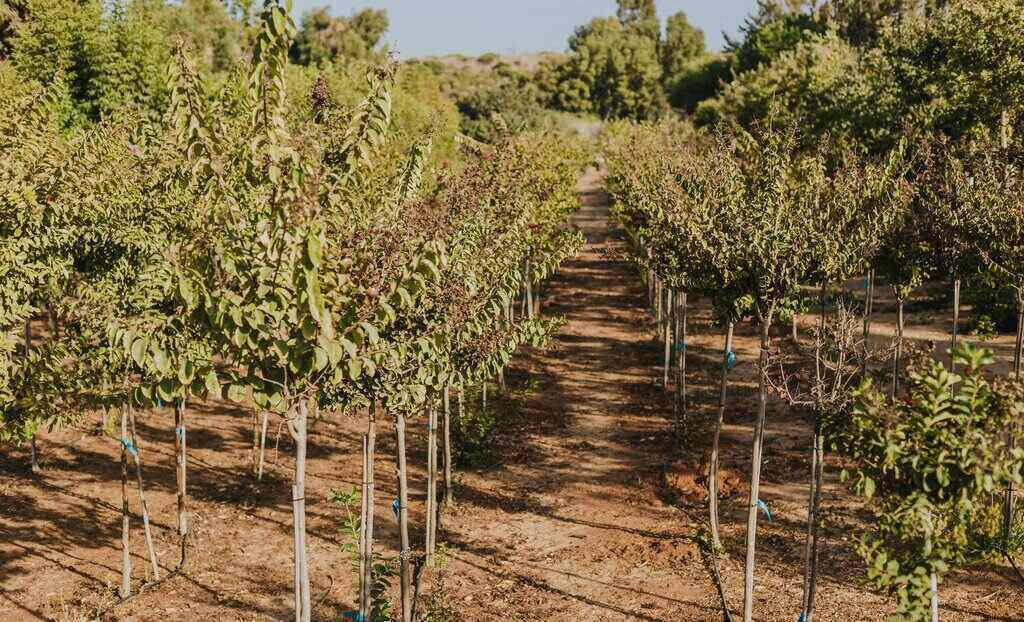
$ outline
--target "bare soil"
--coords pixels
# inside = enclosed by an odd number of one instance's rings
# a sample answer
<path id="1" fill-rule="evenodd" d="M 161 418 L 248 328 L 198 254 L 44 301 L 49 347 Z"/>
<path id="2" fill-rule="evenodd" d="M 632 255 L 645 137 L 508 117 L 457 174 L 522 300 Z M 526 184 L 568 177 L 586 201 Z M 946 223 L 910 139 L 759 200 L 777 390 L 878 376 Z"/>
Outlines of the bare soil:
<path id="1" fill-rule="evenodd" d="M 584 208 L 575 220 L 588 237 L 583 253 L 560 270 L 543 290 L 544 314 L 566 316 L 567 323 L 547 348 L 518 355 L 508 376 L 509 392 L 492 400 L 502 422 L 490 440 L 488 465 L 459 471 L 455 506 L 446 510 L 439 541 L 445 543 L 445 564 L 425 577 L 426 595 L 454 621 L 720 621 L 718 599 L 697 543 L 706 512 L 706 425 L 716 398 L 722 337 L 702 304 L 692 309 L 688 364 L 691 440 L 677 452 L 671 439 L 672 391 L 660 386 L 660 353 L 651 316 L 643 309 L 647 292 L 632 267 L 617 255 L 625 243 L 609 219 L 598 175 L 592 172 L 580 182 Z M 289 491 L 293 446 L 273 421 L 266 478 L 257 486 L 251 475 L 251 412 L 217 403 L 200 404 L 190 412 L 189 494 L 193 537 L 186 572 L 122 605 L 98 615 L 114 598 L 120 579 L 120 447 L 115 437 L 96 431 L 93 420 L 76 429 L 40 435 L 43 472 L 29 475 L 26 448 L 2 450 L 0 461 L 0 620 L 291 620 L 291 523 Z M 773 515 L 759 523 L 756 619 L 765 622 L 796 620 L 800 609 L 810 427 L 802 416 L 773 401 L 769 413 L 762 495 Z M 311 430 L 307 499 L 314 620 L 337 620 L 354 605 L 351 569 L 339 523 L 345 511 L 329 501 L 331 490 L 358 486 L 362 418 L 341 416 L 320 420 Z M 755 397 L 756 335 L 745 325 L 738 332 L 724 439 L 723 533 L 726 553 L 719 563 L 734 616 L 741 601 L 749 444 Z M 864 569 L 853 548 L 856 537 L 870 524 L 871 513 L 838 483 L 837 466 L 830 458 L 824 502 L 826 522 L 818 621 L 882 621 L 891 601 L 859 585 Z M 164 569 L 176 564 L 172 412 L 139 414 L 140 447 L 159 556 Z M 1024 593 L 1003 566 L 985 566 L 948 579 L 941 586 L 943 621 L 1024 620 Z M 395 495 L 392 427 L 386 422 L 379 428 L 376 501 L 378 550 L 391 557 L 397 552 L 397 535 L 390 505 Z M 425 421 L 411 424 L 413 525 L 423 525 Z M 134 581 L 140 585 L 148 573 L 136 491 L 132 488 Z M 885 338 L 886 322 L 877 323 L 879 339 Z M 422 530 L 413 529 L 413 542 L 422 543 Z"/>

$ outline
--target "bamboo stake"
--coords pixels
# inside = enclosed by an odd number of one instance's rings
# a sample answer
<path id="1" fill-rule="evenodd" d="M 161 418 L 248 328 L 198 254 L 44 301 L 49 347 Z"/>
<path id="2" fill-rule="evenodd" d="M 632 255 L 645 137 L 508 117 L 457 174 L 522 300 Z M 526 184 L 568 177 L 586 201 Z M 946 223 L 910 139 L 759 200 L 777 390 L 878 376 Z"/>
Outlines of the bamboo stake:
<path id="1" fill-rule="evenodd" d="M 134 411 L 129 410 L 129 420 L 132 444 L 135 448 L 135 465 L 138 493 L 144 528 L 144 534 L 153 574 L 153 580 L 159 580 L 160 576 L 159 566 L 152 536 L 148 511 L 148 506 L 145 497 L 141 466 L 141 451 L 137 436 Z"/>
<path id="2" fill-rule="evenodd" d="M 718 499 L 719 452 L 721 431 L 723 425 L 728 383 L 729 357 L 732 346 L 734 327 L 733 321 L 729 321 L 727 325 L 721 375 L 717 417 L 713 437 L 709 469 L 709 512 L 713 546 L 716 550 L 722 546 L 719 532 Z"/>
<path id="3" fill-rule="evenodd" d="M 677 389 L 679 408 L 679 418 L 682 425 L 680 432 L 685 430 L 688 415 L 687 396 L 686 373 L 688 330 L 688 295 L 685 291 L 681 293 L 681 318 L 679 319 L 680 333 L 679 339 L 680 347 L 677 357 Z"/>
<path id="4" fill-rule="evenodd" d="M 805 568 L 802 622 L 809 622 L 813 619 L 818 565 L 818 543 L 820 528 L 820 511 L 821 493 L 823 486 L 823 455 L 824 441 L 821 429 L 821 412 L 816 408 L 812 446 L 811 475 L 809 495 L 807 535 L 805 546 Z M 823 283 L 821 289 L 819 319 L 819 331 L 815 341 L 815 378 L 820 391 L 823 386 L 821 358 L 821 349 L 826 326 L 827 283 Z"/>
<path id="5" fill-rule="evenodd" d="M 130 545 L 130 523 L 128 489 L 128 453 L 127 446 L 123 441 L 127 439 L 127 409 L 121 408 L 121 434 L 122 438 L 121 461 L 122 487 L 122 581 L 120 594 L 123 599 L 131 595 L 131 568 Z"/>

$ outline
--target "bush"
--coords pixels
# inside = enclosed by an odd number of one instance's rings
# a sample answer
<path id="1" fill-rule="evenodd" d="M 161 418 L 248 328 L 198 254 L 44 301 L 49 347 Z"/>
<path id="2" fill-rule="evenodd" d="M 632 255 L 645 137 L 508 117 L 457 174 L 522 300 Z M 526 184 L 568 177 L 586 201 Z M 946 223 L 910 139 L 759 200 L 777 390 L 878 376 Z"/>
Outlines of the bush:
<path id="1" fill-rule="evenodd" d="M 693 115 L 701 102 L 717 96 L 731 78 L 731 57 L 724 54 L 707 54 L 690 60 L 677 72 L 666 76 L 669 101 L 672 105 Z"/>
<path id="2" fill-rule="evenodd" d="M 541 104 L 541 92 L 535 85 L 525 80 L 506 79 L 495 85 L 486 87 L 459 101 L 458 106 L 461 117 L 460 127 L 463 133 L 483 142 L 493 142 L 503 131 L 494 115 L 499 115 L 509 131 L 516 133 L 537 129 L 541 127 L 544 110 Z"/>
<path id="3" fill-rule="evenodd" d="M 908 397 L 891 402 L 867 382 L 856 394 L 857 404 L 852 413 L 843 413 L 826 421 L 826 433 L 833 437 L 835 446 L 856 465 L 842 475 L 853 480 L 857 491 L 876 503 L 876 522 L 872 533 L 862 540 L 861 553 L 869 567 L 868 580 L 897 596 L 897 620 L 924 620 L 928 615 L 931 593 L 930 576 L 939 576 L 996 552 L 978 544 L 999 542 L 1000 513 L 988 511 L 994 496 L 1012 483 L 1020 485 L 1023 450 L 1007 448 L 1005 431 L 1021 424 L 1024 395 L 1020 382 L 991 382 L 984 377 L 985 367 L 993 362 L 992 352 L 966 344 L 953 355 L 962 375 L 953 374 L 934 360 L 911 372 Z"/>

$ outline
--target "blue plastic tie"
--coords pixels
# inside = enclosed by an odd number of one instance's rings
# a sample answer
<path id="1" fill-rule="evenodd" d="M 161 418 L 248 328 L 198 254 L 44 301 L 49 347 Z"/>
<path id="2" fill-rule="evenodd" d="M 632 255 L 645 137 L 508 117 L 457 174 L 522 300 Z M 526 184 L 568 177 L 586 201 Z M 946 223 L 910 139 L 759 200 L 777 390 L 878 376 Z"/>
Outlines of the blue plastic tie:
<path id="1" fill-rule="evenodd" d="M 362 613 L 355 611 L 347 611 L 343 613 L 343 617 L 347 618 L 356 622 L 365 622 L 365 619 Z"/>
<path id="2" fill-rule="evenodd" d="M 127 437 L 122 437 L 121 442 L 123 446 L 134 458 L 138 459 L 138 453 L 137 449 Z"/>
<path id="3" fill-rule="evenodd" d="M 157 408 L 163 408 L 163 403 L 161 399 L 162 398 L 157 397 Z"/>
<path id="4" fill-rule="evenodd" d="M 772 517 L 767 505 L 762 500 L 758 499 L 757 502 L 757 507 L 763 511 L 766 516 L 768 521 L 772 523 Z"/>
<path id="5" fill-rule="evenodd" d="M 798 622 L 806 622 L 806 613 L 801 613 L 800 617 L 798 618 Z"/>
<path id="6" fill-rule="evenodd" d="M 726 355 L 726 369 L 731 370 L 735 366 L 736 362 L 736 357 L 735 353 L 731 350 L 729 350 Z"/>
<path id="7" fill-rule="evenodd" d="M 393 501 L 391 506 L 394 514 L 397 520 L 399 518 L 400 508 L 400 504 L 399 499 L 395 498 Z"/>
<path id="8" fill-rule="evenodd" d="M 183 427 L 177 426 L 179 427 L 175 427 L 175 430 L 176 436 L 183 439 L 185 435 L 185 430 Z"/>

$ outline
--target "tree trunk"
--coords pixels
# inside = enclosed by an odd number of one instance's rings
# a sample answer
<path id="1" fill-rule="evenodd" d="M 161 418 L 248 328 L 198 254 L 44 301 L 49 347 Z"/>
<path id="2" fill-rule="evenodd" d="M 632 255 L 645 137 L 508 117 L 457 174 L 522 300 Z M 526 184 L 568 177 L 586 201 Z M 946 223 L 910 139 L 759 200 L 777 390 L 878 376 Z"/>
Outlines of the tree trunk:
<path id="1" fill-rule="evenodd" d="M 299 565 L 299 584 L 301 599 L 301 610 L 302 622 L 310 622 L 311 610 L 310 584 L 306 535 L 305 488 L 305 474 L 308 434 L 308 408 L 305 397 L 299 399 L 296 411 L 295 427 L 296 435 L 296 455 L 294 479 L 297 502 L 297 513 L 295 517 L 299 530 L 298 536 L 299 546 L 296 557 Z"/>
<path id="2" fill-rule="evenodd" d="M 534 306 L 532 286 L 532 280 L 530 276 L 530 263 L 528 259 L 526 263 L 525 284 L 526 293 L 527 313 L 527 318 L 531 320 L 535 318 L 534 311 Z"/>
<path id="3" fill-rule="evenodd" d="M 824 438 L 821 432 L 821 420 L 817 417 L 812 450 L 812 472 L 809 503 L 808 530 L 805 557 L 806 568 L 805 577 L 804 608 L 803 622 L 812 622 L 814 611 L 819 557 L 820 511 L 823 484 L 824 446 Z"/>
<path id="4" fill-rule="evenodd" d="M 482 413 L 486 414 L 487 410 L 487 381 L 486 379 L 481 382 L 481 401 Z"/>
<path id="5" fill-rule="evenodd" d="M 713 546 L 716 550 L 721 547 L 718 512 L 718 482 L 720 437 L 724 418 L 728 382 L 729 356 L 732 346 L 734 327 L 733 322 L 729 321 L 727 325 L 721 375 L 717 417 L 713 437 L 710 459 L 708 487 L 709 491 L 709 515 Z"/>
<path id="6" fill-rule="evenodd" d="M 39 471 L 36 437 L 34 432 L 30 439 L 30 472 L 36 475 Z M 32 346 L 32 342 L 31 319 L 26 317 L 24 325 L 24 356 L 28 360 Z"/>
<path id="7" fill-rule="evenodd" d="M 686 429 L 688 414 L 686 376 L 686 371 L 688 332 L 688 294 L 682 291 L 680 305 L 681 317 L 679 321 L 680 328 L 679 343 L 679 348 L 677 356 L 677 386 L 676 391 L 678 396 L 677 400 L 679 405 L 679 421 L 682 427 L 677 431 L 677 435 Z"/>
<path id="8" fill-rule="evenodd" d="M 671 364 L 671 355 L 673 331 L 671 329 L 675 315 L 673 312 L 673 290 L 668 289 L 666 295 L 667 299 L 665 329 L 663 332 L 664 343 L 663 372 L 663 388 L 667 391 L 669 384 L 669 375 Z"/>
<path id="9" fill-rule="evenodd" d="M 939 622 L 939 601 L 937 581 L 937 575 L 933 572 L 930 577 L 931 589 L 931 618 L 932 622 Z"/>
<path id="10" fill-rule="evenodd" d="M 128 491 L 128 460 L 127 435 L 127 408 L 121 407 L 121 435 L 122 439 L 121 462 L 122 486 L 122 580 L 120 596 L 126 598 L 131 595 L 131 576 L 130 537 L 130 521 Z"/>
<path id="11" fill-rule="evenodd" d="M 759 489 L 764 432 L 767 404 L 767 391 L 766 378 L 768 362 L 769 333 L 772 311 L 761 319 L 760 334 L 759 383 L 758 410 L 754 433 L 751 463 L 750 490 L 746 539 L 746 550 L 744 596 L 744 622 L 753 622 L 753 605 L 756 535 L 758 512 Z"/>
<path id="12" fill-rule="evenodd" d="M 904 325 L 904 300 L 902 296 L 897 295 L 897 314 L 896 337 L 896 343 L 894 355 L 893 370 L 890 392 L 890 400 L 894 401 L 899 390 L 900 384 L 901 361 Z"/>
<path id="13" fill-rule="evenodd" d="M 655 311 L 656 317 L 656 328 L 659 339 L 660 338 L 662 329 L 663 317 L 663 290 L 661 280 L 655 277 L 655 283 L 656 305 Z"/>
<path id="14" fill-rule="evenodd" d="M 293 531 L 293 559 L 294 565 L 293 582 L 295 622 L 303 622 L 304 618 L 303 612 L 302 585 L 302 562 L 301 549 L 302 545 L 300 512 L 301 512 L 299 487 L 293 484 L 292 489 Z"/>
<path id="15" fill-rule="evenodd" d="M 794 309 L 791 320 L 791 338 L 794 343 L 798 343 L 798 312 Z"/>
<path id="16" fill-rule="evenodd" d="M 144 529 L 144 535 L 153 574 L 153 580 L 159 580 L 160 576 L 159 566 L 152 536 L 148 511 L 148 506 L 145 497 L 141 466 L 141 452 L 136 431 L 134 412 L 130 411 L 129 418 L 131 441 L 136 450 L 135 457 L 137 487 Z"/>
<path id="17" fill-rule="evenodd" d="M 374 471 L 375 459 L 376 424 L 376 402 L 371 402 L 368 412 L 368 427 L 366 437 L 367 470 L 365 479 L 364 510 L 365 521 L 363 525 L 364 551 L 364 566 L 362 582 L 365 590 L 361 607 L 361 611 L 364 616 L 364 620 L 368 620 L 372 609 L 373 567 L 375 481 Z"/>
<path id="18" fill-rule="evenodd" d="M 950 362 L 950 372 L 955 371 L 955 360 L 952 353 L 956 351 L 958 344 L 958 336 L 960 305 L 961 279 L 954 277 L 953 284 L 953 320 L 951 337 Z"/>
<path id="19" fill-rule="evenodd" d="M 873 302 L 875 282 L 875 270 L 872 268 L 869 272 L 866 287 L 865 309 L 862 351 L 863 356 L 862 363 L 862 376 L 867 376 L 867 367 L 869 355 L 869 345 L 871 330 L 871 326 L 873 311 Z"/>
<path id="20" fill-rule="evenodd" d="M 181 550 L 181 563 L 179 567 L 184 565 L 186 553 L 186 546 L 188 530 L 187 499 L 187 490 L 186 486 L 187 466 L 186 401 L 183 397 L 176 410 L 175 433 L 175 447 L 177 502 L 177 524 Z"/>
<path id="21" fill-rule="evenodd" d="M 267 434 L 269 414 L 266 410 L 262 414 L 261 429 L 260 433 L 258 461 L 257 480 L 261 482 L 264 469 L 265 459 L 266 438 Z"/>
<path id="22" fill-rule="evenodd" d="M 367 546 L 366 531 L 368 502 L 367 501 L 369 473 L 368 456 L 368 434 L 363 434 L 362 439 L 362 478 L 359 525 L 358 557 L 359 579 L 359 614 L 365 620 L 366 612 L 366 606 L 369 584 L 365 579 L 367 566 Z"/>
<path id="23" fill-rule="evenodd" d="M 408 521 L 408 495 L 406 469 L 405 416 L 400 410 L 396 417 L 397 480 L 399 496 L 400 559 L 400 589 L 402 613 L 402 622 L 412 622 L 412 595 L 411 588 L 410 545 Z"/>
<path id="24" fill-rule="evenodd" d="M 1022 371 L 1022 363 L 1024 363 L 1024 290 L 1017 290 L 1017 330 L 1013 364 L 1013 373 L 1015 378 L 1020 380 Z M 1008 555 L 1009 541 L 1012 533 L 1015 499 L 1016 498 L 1012 481 L 1004 492 L 1003 525 L 1003 546 L 1004 554 Z M 1016 442 L 1016 430 L 1015 425 L 1011 424 L 1007 432 L 1007 445 L 1010 452 L 1014 450 Z"/>
<path id="25" fill-rule="evenodd" d="M 428 474 L 427 497 L 427 523 L 426 544 L 425 549 L 427 566 L 432 565 L 435 550 L 438 512 L 437 503 L 437 410 L 432 402 L 429 408 L 428 433 Z"/>
<path id="26" fill-rule="evenodd" d="M 60 329 L 58 317 L 52 305 L 47 305 L 47 311 L 51 332 L 51 338 L 55 340 L 60 338 Z"/>
<path id="27" fill-rule="evenodd" d="M 444 409 L 444 418 L 443 422 L 444 428 L 443 445 L 444 459 L 444 473 L 445 505 L 452 505 L 454 501 L 452 478 L 452 458 L 451 435 L 450 390 L 450 386 L 445 386 L 443 395 Z"/>

